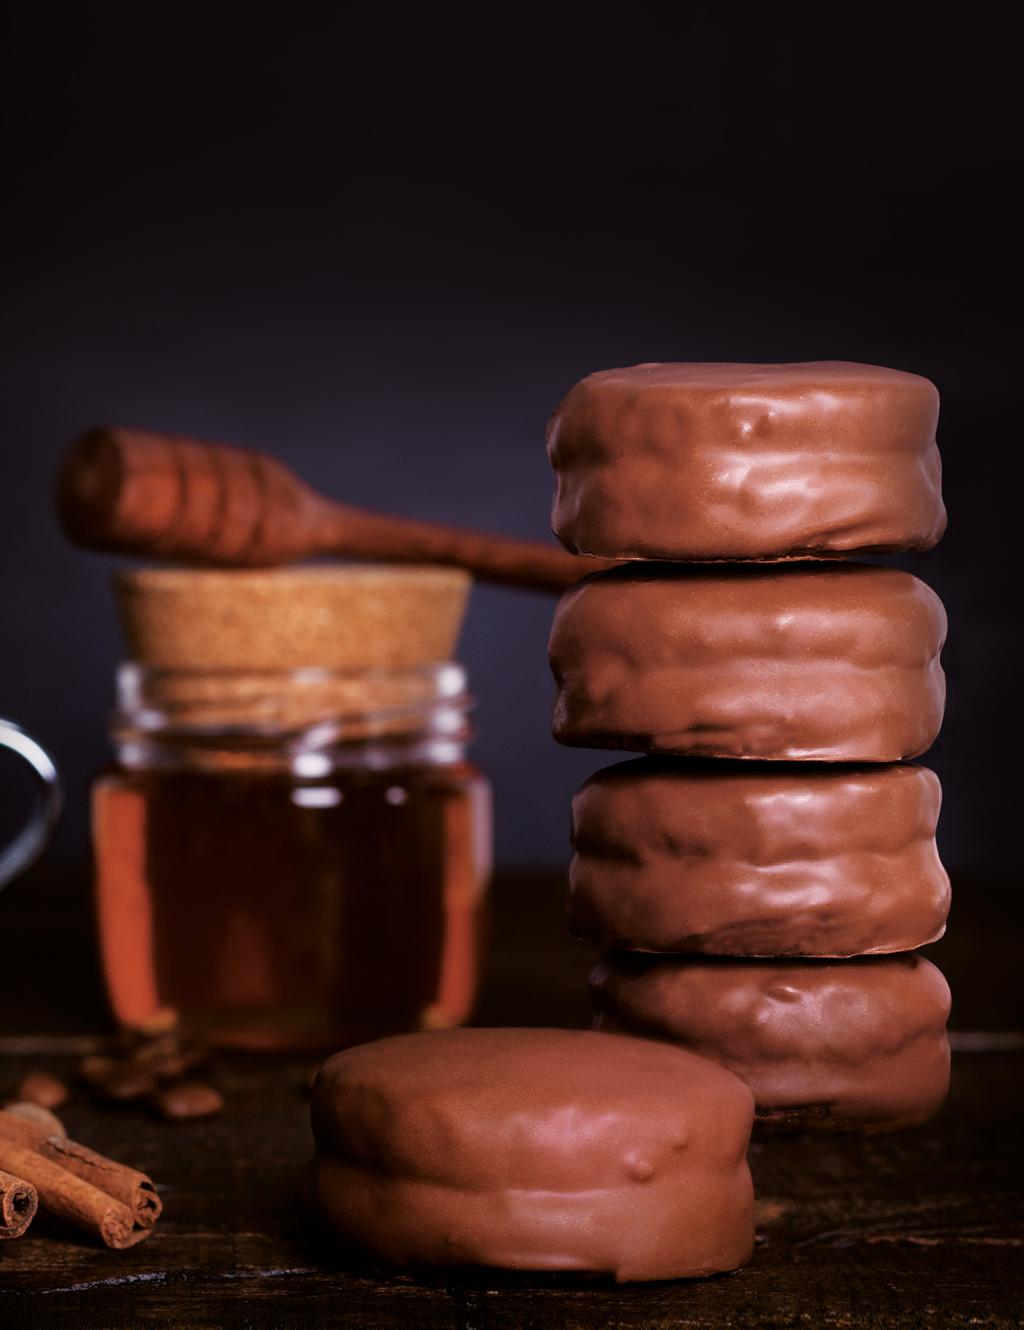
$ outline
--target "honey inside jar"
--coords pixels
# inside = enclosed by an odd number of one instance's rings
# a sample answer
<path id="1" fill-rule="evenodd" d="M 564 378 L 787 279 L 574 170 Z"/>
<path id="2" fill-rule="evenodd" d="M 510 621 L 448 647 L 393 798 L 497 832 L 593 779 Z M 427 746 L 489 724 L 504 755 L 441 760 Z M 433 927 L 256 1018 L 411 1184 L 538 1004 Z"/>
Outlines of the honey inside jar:
<path id="1" fill-rule="evenodd" d="M 484 896 L 490 869 L 491 822 L 489 782 L 466 758 L 469 707 L 464 670 L 452 661 L 354 668 L 348 660 L 343 667 L 308 665 L 273 670 L 128 663 L 119 672 L 119 703 L 112 727 L 118 763 L 94 783 L 93 808 L 97 916 L 104 973 L 114 1015 L 122 1026 L 142 1029 L 174 1020 L 227 1046 L 318 1051 L 399 1031 L 459 1024 L 470 1014 L 476 986 Z"/>

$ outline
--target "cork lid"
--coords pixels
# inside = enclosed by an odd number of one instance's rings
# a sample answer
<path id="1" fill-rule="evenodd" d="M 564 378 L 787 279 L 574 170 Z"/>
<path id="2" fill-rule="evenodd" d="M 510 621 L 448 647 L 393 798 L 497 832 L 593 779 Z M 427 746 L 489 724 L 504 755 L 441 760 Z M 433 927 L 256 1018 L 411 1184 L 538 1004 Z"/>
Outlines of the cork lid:
<path id="1" fill-rule="evenodd" d="M 180 733 L 285 736 L 320 728 L 323 742 L 354 741 L 419 732 L 427 725 L 459 728 L 466 704 L 464 672 L 453 661 L 472 578 L 465 571 L 434 567 L 314 566 L 271 570 L 200 570 L 150 569 L 118 574 L 114 583 L 130 661 L 119 671 L 119 709 L 115 726 Z"/>
<path id="2" fill-rule="evenodd" d="M 114 582 L 129 658 L 145 665 L 184 670 L 289 670 L 313 667 L 343 671 L 394 670 L 453 659 L 472 579 L 462 570 L 425 566 L 403 567 L 373 566 L 316 566 L 262 570 L 204 570 L 146 569 L 118 574 Z"/>

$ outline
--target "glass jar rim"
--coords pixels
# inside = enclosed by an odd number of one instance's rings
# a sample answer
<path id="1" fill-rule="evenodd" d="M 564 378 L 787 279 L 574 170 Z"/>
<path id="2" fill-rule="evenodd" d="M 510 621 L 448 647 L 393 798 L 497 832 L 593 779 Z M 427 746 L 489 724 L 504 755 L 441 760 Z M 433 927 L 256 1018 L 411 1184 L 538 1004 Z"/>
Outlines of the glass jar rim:
<path id="1" fill-rule="evenodd" d="M 214 669 L 152 665 L 126 660 L 117 669 L 117 702 L 110 725 L 116 740 L 132 735 L 186 742 L 222 739 L 319 747 L 390 737 L 399 738 L 431 734 L 466 738 L 467 716 L 475 702 L 467 691 L 465 668 L 455 660 L 388 669 L 340 670 L 316 665 L 278 670 Z"/>

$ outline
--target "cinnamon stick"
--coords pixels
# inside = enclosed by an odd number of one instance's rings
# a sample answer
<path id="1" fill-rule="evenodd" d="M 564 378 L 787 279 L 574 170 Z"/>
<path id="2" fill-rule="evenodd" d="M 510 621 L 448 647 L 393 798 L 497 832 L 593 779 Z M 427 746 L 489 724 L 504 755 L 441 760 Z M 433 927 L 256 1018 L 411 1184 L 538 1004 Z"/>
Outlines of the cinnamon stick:
<path id="1" fill-rule="evenodd" d="M 93 1237 L 97 1237 L 109 1248 L 123 1249 L 147 1236 L 150 1229 L 136 1227 L 128 1207 L 36 1152 L 5 1140 L 0 1143 L 0 1164 L 31 1183 L 35 1187 L 43 1208 Z"/>
<path id="2" fill-rule="evenodd" d="M 107 1246 L 118 1248 L 130 1246 L 148 1236 L 163 1207 L 152 1181 L 144 1174 L 63 1137 L 51 1133 L 41 1124 L 0 1110 L 0 1166 L 35 1185 L 42 1207 L 103 1240 Z"/>
<path id="3" fill-rule="evenodd" d="M 36 1212 L 38 1204 L 38 1195 L 34 1186 L 24 1180 L 0 1169 L 0 1240 L 13 1239 L 21 1236 L 28 1228 Z"/>

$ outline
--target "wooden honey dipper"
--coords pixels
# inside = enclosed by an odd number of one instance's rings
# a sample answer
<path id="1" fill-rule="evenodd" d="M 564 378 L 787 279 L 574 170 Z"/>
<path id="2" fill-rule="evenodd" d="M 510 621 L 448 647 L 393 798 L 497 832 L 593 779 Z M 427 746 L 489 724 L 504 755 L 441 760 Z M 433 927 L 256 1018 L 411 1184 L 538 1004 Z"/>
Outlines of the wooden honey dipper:
<path id="1" fill-rule="evenodd" d="M 313 491 L 282 463 L 260 452 L 134 430 L 93 430 L 73 445 L 63 461 L 58 482 L 58 511 L 63 528 L 72 541 L 85 547 L 214 566 L 258 567 L 285 564 L 316 555 L 335 555 L 388 562 L 445 564 L 462 567 L 484 581 L 556 593 L 614 561 L 580 557 L 546 544 L 367 511 L 327 499 Z"/>

